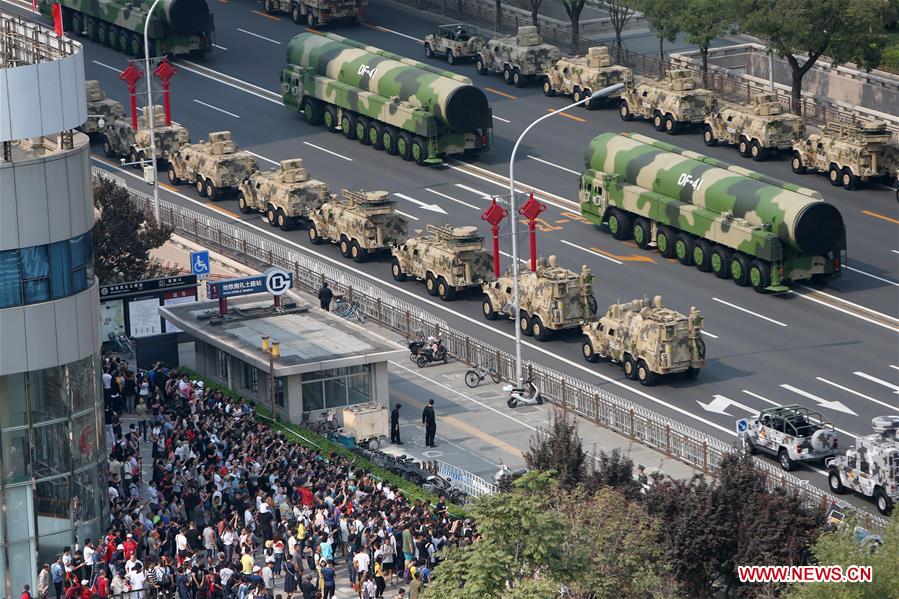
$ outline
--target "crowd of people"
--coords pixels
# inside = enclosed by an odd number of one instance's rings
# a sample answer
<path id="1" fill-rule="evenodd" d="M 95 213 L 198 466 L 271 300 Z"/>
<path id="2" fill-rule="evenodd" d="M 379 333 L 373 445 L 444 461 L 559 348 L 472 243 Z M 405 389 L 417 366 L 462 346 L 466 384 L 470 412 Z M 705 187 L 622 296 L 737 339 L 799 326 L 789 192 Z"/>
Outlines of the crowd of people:
<path id="1" fill-rule="evenodd" d="M 106 431 L 109 454 L 108 491 L 111 521 L 104 535 L 67 549 L 55 563 L 43 565 L 38 576 L 38 597 L 88 599 L 130 593 L 133 599 L 151 599 L 159 594 L 176 595 L 178 599 L 271 599 L 277 593 L 287 599 L 333 598 L 340 579 L 362 599 L 418 596 L 439 560 L 438 552 L 446 545 L 473 543 L 476 537 L 470 521 L 452 517 L 443 498 L 435 502 L 408 499 L 401 490 L 376 479 L 347 458 L 300 445 L 257 418 L 250 403 L 231 400 L 220 391 L 159 364 L 148 372 L 132 371 L 127 364 L 106 357 L 103 376 Z M 149 454 L 151 463 L 145 465 L 142 454 Z"/>

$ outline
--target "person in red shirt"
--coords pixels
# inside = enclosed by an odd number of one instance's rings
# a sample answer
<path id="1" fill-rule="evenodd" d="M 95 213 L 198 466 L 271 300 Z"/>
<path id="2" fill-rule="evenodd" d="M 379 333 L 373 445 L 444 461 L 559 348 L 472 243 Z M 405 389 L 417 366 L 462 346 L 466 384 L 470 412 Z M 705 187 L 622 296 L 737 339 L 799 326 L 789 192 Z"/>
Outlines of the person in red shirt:
<path id="1" fill-rule="evenodd" d="M 134 540 L 132 534 L 128 534 L 125 542 L 123 545 L 124 555 L 126 560 L 130 560 L 132 557 L 136 555 L 137 548 L 137 544 Z"/>
<path id="2" fill-rule="evenodd" d="M 93 591 L 90 586 L 88 580 L 82 580 L 80 590 L 80 599 L 92 599 L 93 595 Z"/>
<path id="3" fill-rule="evenodd" d="M 23 590 L 21 594 L 21 599 L 32 599 L 32 596 L 30 590 L 30 585 L 26 584 L 25 584 L 23 588 Z"/>
<path id="4" fill-rule="evenodd" d="M 306 482 L 297 490 L 300 495 L 302 504 L 307 507 L 312 507 L 314 504 L 314 497 L 312 492 L 310 489 L 312 483 Z"/>
<path id="5" fill-rule="evenodd" d="M 94 587 L 94 591 L 100 599 L 106 599 L 109 594 L 109 582 L 106 576 L 105 572 L 101 571 L 99 574 Z"/>

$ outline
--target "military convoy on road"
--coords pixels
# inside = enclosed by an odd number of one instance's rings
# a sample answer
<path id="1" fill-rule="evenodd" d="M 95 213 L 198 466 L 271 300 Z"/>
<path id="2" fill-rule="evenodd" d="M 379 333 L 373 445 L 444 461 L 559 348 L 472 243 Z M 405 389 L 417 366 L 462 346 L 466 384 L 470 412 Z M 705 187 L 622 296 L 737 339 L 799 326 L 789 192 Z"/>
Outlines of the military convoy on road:
<path id="1" fill-rule="evenodd" d="M 741 439 L 750 454 L 760 451 L 776 456 L 782 469 L 788 471 L 792 470 L 797 462 L 822 461 L 838 453 L 839 440 L 833 424 L 826 420 L 820 412 L 795 404 L 764 409 L 753 419 L 748 421 L 746 430 L 741 433 Z"/>
<path id="2" fill-rule="evenodd" d="M 476 71 L 480 74 L 493 73 L 500 74 L 506 83 L 521 87 L 529 81 L 541 81 L 561 57 L 559 47 L 544 43 L 535 26 L 519 26 L 517 35 L 513 36 L 491 38 L 480 50 L 475 62 Z"/>
<path id="3" fill-rule="evenodd" d="M 120 118 L 125 118 L 124 110 L 122 104 L 115 100 L 108 98 L 97 80 L 86 80 L 85 85 L 87 105 L 87 120 L 79 129 L 90 136 L 102 133 L 107 123 Z"/>
<path id="4" fill-rule="evenodd" d="M 433 33 L 427 35 L 424 40 L 424 50 L 427 58 L 444 57 L 450 65 L 466 60 L 474 60 L 485 43 L 485 38 L 476 30 L 469 25 L 459 24 L 439 25 Z"/>
<path id="5" fill-rule="evenodd" d="M 229 131 L 211 132 L 208 141 L 183 146 L 169 158 L 167 172 L 169 181 L 173 186 L 185 182 L 195 185 L 197 193 L 214 201 L 231 191 L 236 191 L 242 181 L 257 170 L 256 158 L 247 151 L 239 150 Z"/>
<path id="6" fill-rule="evenodd" d="M 278 12 L 288 14 L 295 23 L 302 24 L 312 27 L 337 22 L 357 22 L 361 21 L 368 0 L 264 0 L 263 7 L 266 13 L 273 14 Z"/>
<path id="7" fill-rule="evenodd" d="M 794 144 L 803 137 L 805 130 L 803 117 L 784 112 L 776 93 L 755 95 L 752 105 L 736 105 L 724 103 L 705 117 L 705 125 L 703 133 L 704 143 L 708 146 L 714 146 L 720 143 L 736 145 L 741 156 L 758 161 L 764 160 L 770 151 L 793 149 Z"/>
<path id="8" fill-rule="evenodd" d="M 151 138 L 150 133 L 149 112 L 145 108 L 138 119 L 138 129 L 134 130 L 130 119 L 123 117 L 116 118 L 106 122 L 102 135 L 104 152 L 109 157 L 126 157 L 128 162 L 136 168 L 151 157 Z M 163 106 L 154 106 L 155 115 L 154 122 L 154 132 L 157 160 L 162 161 L 169 161 L 178 150 L 190 143 L 188 129 L 174 122 L 166 126 Z"/>
<path id="9" fill-rule="evenodd" d="M 650 304 L 648 298 L 636 299 L 627 303 L 612 304 L 600 319 L 582 324 L 582 353 L 587 362 L 595 362 L 602 358 L 621 364 L 627 377 L 647 386 L 653 385 L 660 375 L 682 373 L 691 378 L 696 376 L 705 364 L 705 345 L 701 335 L 703 318 L 695 307 L 691 307 L 689 315 L 684 315 L 663 305 L 662 297 L 657 295 Z"/>
<path id="10" fill-rule="evenodd" d="M 371 255 L 388 251 L 393 245 L 407 236 L 407 219 L 396 212 L 396 201 L 391 199 L 387 191 L 354 191 L 343 189 L 342 193 L 343 199 L 333 196 L 310 214 L 308 236 L 313 245 L 327 242 L 338 244 L 342 256 L 362 263 Z"/>
<path id="11" fill-rule="evenodd" d="M 279 167 L 266 172 L 255 171 L 239 183 L 238 205 L 241 212 L 247 214 L 255 211 L 263 214 L 270 225 L 279 227 L 286 231 L 306 222 L 310 213 L 329 199 L 327 183 L 312 178 L 300 158 L 281 160 Z"/>
<path id="12" fill-rule="evenodd" d="M 585 56 L 565 57 L 558 60 L 548 72 L 543 82 L 543 91 L 546 96 L 562 95 L 571 97 L 575 103 L 585 98 L 589 98 L 594 92 L 617 83 L 632 84 L 633 74 L 630 68 L 613 64 L 608 46 L 590 47 Z M 608 99 L 618 98 L 621 92 L 608 95 Z M 587 108 L 592 107 L 592 101 L 585 104 Z"/>
<path id="13" fill-rule="evenodd" d="M 889 515 L 899 499 L 899 415 L 874 417 L 871 423 L 874 434 L 857 437 L 855 446 L 849 448 L 846 453 L 826 460 L 830 490 L 837 494 L 853 491 L 874 500 L 880 513 Z"/>
<path id="14" fill-rule="evenodd" d="M 655 129 L 670 134 L 676 134 L 686 127 L 703 124 L 706 116 L 714 109 L 717 99 L 714 93 L 706 89 L 697 87 L 691 71 L 686 69 L 669 70 L 663 79 L 647 80 L 627 86 L 622 91 L 619 103 L 619 113 L 623 121 L 629 121 L 637 117 L 651 120 Z"/>

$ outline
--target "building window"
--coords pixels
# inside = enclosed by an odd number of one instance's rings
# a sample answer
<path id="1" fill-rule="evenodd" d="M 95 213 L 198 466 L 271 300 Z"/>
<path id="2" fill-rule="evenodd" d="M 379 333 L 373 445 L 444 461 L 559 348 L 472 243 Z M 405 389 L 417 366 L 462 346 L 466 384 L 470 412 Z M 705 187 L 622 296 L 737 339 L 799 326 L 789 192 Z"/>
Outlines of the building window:
<path id="1" fill-rule="evenodd" d="M 276 379 L 275 397 L 276 403 L 279 407 L 284 407 L 284 377 L 280 377 Z"/>
<path id="2" fill-rule="evenodd" d="M 249 364 L 243 363 L 243 387 L 253 393 L 258 393 L 258 370 L 253 366 Z"/>
<path id="3" fill-rule="evenodd" d="M 216 372 L 218 377 L 224 380 L 228 380 L 229 376 L 229 370 L 228 366 L 229 360 L 229 355 L 219 349 L 215 349 L 216 361 Z"/>
<path id="4" fill-rule="evenodd" d="M 59 299 L 85 290 L 93 283 L 93 247 L 90 233 L 86 233 L 78 237 L 49 244 L 0 252 L 0 308 L 44 302 L 53 299 Z"/>
<path id="5" fill-rule="evenodd" d="M 367 402 L 371 401 L 371 373 L 370 364 L 326 370 L 302 374 L 303 411 L 307 412 L 325 409 L 339 409 L 348 405 Z"/>

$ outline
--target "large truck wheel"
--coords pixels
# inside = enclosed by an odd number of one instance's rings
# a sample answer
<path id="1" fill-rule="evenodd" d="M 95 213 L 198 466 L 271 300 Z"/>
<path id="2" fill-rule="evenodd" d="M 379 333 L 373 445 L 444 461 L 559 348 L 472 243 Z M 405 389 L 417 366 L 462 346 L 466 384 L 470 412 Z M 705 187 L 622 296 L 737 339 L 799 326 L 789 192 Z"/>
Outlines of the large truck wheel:
<path id="1" fill-rule="evenodd" d="M 583 334 L 582 339 L 582 354 L 584 358 L 587 362 L 594 363 L 598 361 L 598 355 L 596 354 L 589 336 Z"/>
<path id="2" fill-rule="evenodd" d="M 350 258 L 350 241 L 345 235 L 341 235 L 339 243 L 339 250 L 342 256 L 346 258 Z"/>
<path id="3" fill-rule="evenodd" d="M 714 135 L 712 128 L 708 124 L 704 126 L 703 135 L 703 140 L 705 145 L 711 147 L 716 146 L 718 142 L 717 138 Z"/>
<path id="4" fill-rule="evenodd" d="M 144 53 L 143 38 L 134 32 L 130 32 L 128 36 L 129 54 L 135 57 L 142 58 Z"/>
<path id="5" fill-rule="evenodd" d="M 356 137 L 356 116 L 345 112 L 341 119 L 341 130 L 345 137 L 350 140 L 354 140 Z"/>
<path id="6" fill-rule="evenodd" d="M 435 277 L 430 271 L 426 273 L 425 283 L 426 289 L 429 295 L 436 296 L 438 292 L 437 287 L 437 281 Z"/>
<path id="7" fill-rule="evenodd" d="M 397 138 L 397 153 L 403 160 L 408 161 L 412 159 L 411 147 L 412 143 L 412 136 L 405 132 L 401 132 Z"/>
<path id="8" fill-rule="evenodd" d="M 828 481 L 830 489 L 834 494 L 842 494 L 845 492 L 845 488 L 841 481 L 838 470 L 835 468 L 830 468 L 828 475 Z"/>
<path id="9" fill-rule="evenodd" d="M 665 126 L 664 121 L 664 117 L 659 111 L 655 111 L 653 115 L 653 120 L 652 120 L 655 130 L 660 132 L 664 130 Z"/>
<path id="10" fill-rule="evenodd" d="M 711 250 L 710 261 L 710 269 L 718 278 L 725 279 L 730 276 L 730 265 L 732 257 L 730 250 L 723 246 L 717 245 Z"/>
<path id="11" fill-rule="evenodd" d="M 643 217 L 638 217 L 634 222 L 632 231 L 634 240 L 637 246 L 642 249 L 648 249 L 651 242 L 651 224 L 649 220 Z"/>
<path id="12" fill-rule="evenodd" d="M 851 169 L 848 167 L 843 167 L 841 175 L 841 179 L 843 187 L 848 190 L 854 190 L 858 187 L 860 180 L 859 176 L 853 174 Z"/>
<path id="13" fill-rule="evenodd" d="M 891 514 L 894 504 L 893 500 L 890 498 L 882 488 L 878 487 L 874 493 L 875 502 L 881 514 L 888 516 Z"/>
<path id="14" fill-rule="evenodd" d="M 624 373 L 627 378 L 632 380 L 636 378 L 636 363 L 633 357 L 629 354 L 625 354 L 623 361 L 623 367 Z"/>
<path id="15" fill-rule="evenodd" d="M 490 299 L 487 294 L 482 294 L 482 312 L 485 318 L 492 321 L 497 319 L 498 315 L 494 308 Z"/>
<path id="16" fill-rule="evenodd" d="M 756 292 L 763 293 L 771 284 L 771 272 L 770 265 L 766 261 L 757 259 L 750 262 L 749 275 L 750 282 Z"/>
<path id="17" fill-rule="evenodd" d="M 708 272 L 711 268 L 711 244 L 703 239 L 697 239 L 693 248 L 693 264 L 702 272 Z"/>
<path id="18" fill-rule="evenodd" d="M 327 130 L 332 132 L 336 131 L 338 123 L 337 114 L 337 108 L 332 105 L 325 106 L 322 116 L 323 124 Z"/>
<path id="19" fill-rule="evenodd" d="M 298 2 L 292 5 L 291 12 L 291 18 L 294 23 L 298 24 L 302 23 L 302 13 Z"/>
<path id="20" fill-rule="evenodd" d="M 84 35 L 84 15 L 77 11 L 73 11 L 72 15 L 71 24 L 71 29 L 74 34 L 80 37 Z"/>
<path id="21" fill-rule="evenodd" d="M 693 263 L 693 251 L 695 244 L 694 238 L 688 233 L 680 232 L 675 239 L 675 255 L 681 264 L 687 266 L 691 266 Z"/>
<path id="22" fill-rule="evenodd" d="M 624 240 L 628 238 L 632 232 L 632 228 L 630 215 L 623 211 L 614 207 L 610 212 L 608 219 L 608 225 L 611 235 L 617 240 Z"/>
<path id="23" fill-rule="evenodd" d="M 397 129 L 391 126 L 386 126 L 382 128 L 381 139 L 381 146 L 384 151 L 391 155 L 397 155 Z"/>
<path id="24" fill-rule="evenodd" d="M 201 197 L 206 197 L 206 190 L 205 183 L 202 176 L 198 175 L 195 183 L 195 187 L 197 194 Z"/>
<path id="25" fill-rule="evenodd" d="M 664 127 L 667 134 L 671 135 L 675 135 L 679 133 L 681 128 L 680 124 L 670 113 L 666 115 L 664 121 Z"/>
<path id="26" fill-rule="evenodd" d="M 213 201 L 217 201 L 221 197 L 221 192 L 215 185 L 211 179 L 207 178 L 205 182 L 205 193 L 208 198 Z"/>
<path id="27" fill-rule="evenodd" d="M 350 244 L 350 256 L 356 263 L 360 263 L 365 262 L 368 256 L 368 253 L 366 249 L 362 248 L 356 240 L 352 240 Z"/>
<path id="28" fill-rule="evenodd" d="M 750 156 L 754 161 L 758 162 L 763 161 L 766 157 L 766 149 L 761 146 L 758 140 L 753 139 L 750 143 Z"/>
<path id="29" fill-rule="evenodd" d="M 369 143 L 367 135 L 367 119 L 358 116 L 355 120 L 355 139 L 359 140 L 361 144 L 366 145 Z"/>
<path id="30" fill-rule="evenodd" d="M 322 109 L 320 101 L 307 97 L 304 99 L 303 106 L 304 116 L 307 123 L 313 126 L 321 125 L 322 121 Z"/>
<path id="31" fill-rule="evenodd" d="M 424 138 L 417 136 L 412 140 L 411 147 L 411 152 L 412 158 L 418 165 L 422 165 L 428 157 L 427 142 Z"/>
<path id="32" fill-rule="evenodd" d="M 369 145 L 378 150 L 383 149 L 382 138 L 383 129 L 380 123 L 374 120 L 370 122 L 367 131 Z"/>
<path id="33" fill-rule="evenodd" d="M 806 172 L 806 168 L 803 164 L 801 157 L 799 153 L 794 151 L 791 158 L 791 168 L 794 173 L 799 174 L 803 174 Z"/>
<path id="34" fill-rule="evenodd" d="M 740 136 L 738 143 L 738 152 L 742 157 L 746 158 L 750 157 L 750 143 L 748 139 L 744 136 Z"/>
<path id="35" fill-rule="evenodd" d="M 452 49 L 447 49 L 446 54 L 446 60 L 449 65 L 453 65 L 457 62 L 454 55 Z"/>
<path id="36" fill-rule="evenodd" d="M 633 121 L 634 117 L 626 100 L 622 98 L 619 101 L 619 107 L 618 109 L 620 117 L 622 121 Z"/>
<path id="37" fill-rule="evenodd" d="M 639 359 L 636 366 L 637 380 L 644 386 L 652 386 L 656 382 L 657 374 L 651 370 L 647 364 L 643 359 Z"/>
<path id="38" fill-rule="evenodd" d="M 238 206 L 241 213 L 246 214 L 252 213 L 253 209 L 248 205 L 247 200 L 243 191 L 240 191 L 238 195 Z"/>
<path id="39" fill-rule="evenodd" d="M 521 331 L 523 335 L 528 336 L 532 335 L 531 319 L 529 317 L 526 312 L 520 310 L 518 324 Z M 513 312 L 514 315 L 514 309 Z"/>
<path id="40" fill-rule="evenodd" d="M 266 210 L 265 217 L 269 225 L 273 227 L 277 226 L 277 212 L 274 206 L 268 203 Z"/>
<path id="41" fill-rule="evenodd" d="M 116 157 L 116 153 L 108 137 L 109 136 L 104 135 L 103 140 L 103 147 L 104 153 L 107 157 L 112 158 Z"/>
<path id="42" fill-rule="evenodd" d="M 485 75 L 487 72 L 483 59 L 479 56 L 476 60 L 475 64 L 476 72 L 480 75 Z"/>
<path id="43" fill-rule="evenodd" d="M 831 164 L 828 170 L 828 177 L 831 184 L 838 187 L 842 185 L 842 176 L 841 171 L 837 165 Z"/>
<path id="44" fill-rule="evenodd" d="M 310 9 L 306 16 L 307 26 L 310 27 L 314 27 L 318 24 L 318 20 L 315 16 L 313 11 Z"/>
<path id="45" fill-rule="evenodd" d="M 424 46 L 425 56 L 430 59 L 434 57 L 434 53 L 429 43 L 425 43 Z"/>
<path id="46" fill-rule="evenodd" d="M 665 258 L 670 258 L 674 257 L 675 247 L 675 232 L 670 228 L 666 226 L 661 226 L 657 228 L 656 239 L 656 243 L 659 253 Z"/>
<path id="47" fill-rule="evenodd" d="M 177 175 L 174 165 L 169 164 L 167 171 L 168 180 L 170 184 L 175 186 L 180 185 L 182 181 Z"/>
<path id="48" fill-rule="evenodd" d="M 283 231 L 288 231 L 292 229 L 292 219 L 287 216 L 283 209 L 279 208 L 277 212 L 277 224 L 279 228 Z"/>
<path id="49" fill-rule="evenodd" d="M 551 97 L 555 96 L 555 92 L 549 79 L 545 78 L 542 86 L 543 92 L 546 97 Z"/>
<path id="50" fill-rule="evenodd" d="M 744 254 L 740 253 L 735 253 L 730 262 L 730 267 L 731 277 L 738 286 L 748 286 L 750 281 L 749 276 L 750 259 Z"/>
<path id="51" fill-rule="evenodd" d="M 538 315 L 534 315 L 531 319 L 531 334 L 537 341 L 544 341 L 548 340 L 552 332 L 546 328 L 542 322 L 542 320 Z"/>
<path id="52" fill-rule="evenodd" d="M 402 282 L 406 280 L 406 275 L 403 271 L 400 263 L 398 259 L 394 256 L 391 262 L 391 273 L 394 279 L 399 282 Z"/>
<path id="53" fill-rule="evenodd" d="M 455 293 L 455 289 L 451 287 L 443 276 L 439 276 L 437 280 L 437 294 L 440 299 L 444 301 L 451 301 L 454 297 Z"/>
<path id="54" fill-rule="evenodd" d="M 320 236 L 316 226 L 314 223 L 311 223 L 307 232 L 310 242 L 315 245 L 319 245 L 323 243 L 324 239 Z"/>

